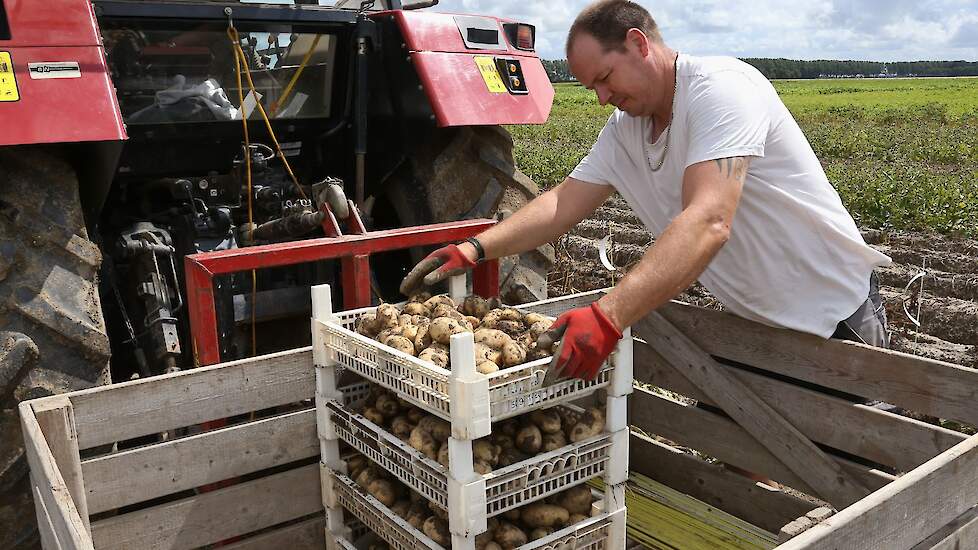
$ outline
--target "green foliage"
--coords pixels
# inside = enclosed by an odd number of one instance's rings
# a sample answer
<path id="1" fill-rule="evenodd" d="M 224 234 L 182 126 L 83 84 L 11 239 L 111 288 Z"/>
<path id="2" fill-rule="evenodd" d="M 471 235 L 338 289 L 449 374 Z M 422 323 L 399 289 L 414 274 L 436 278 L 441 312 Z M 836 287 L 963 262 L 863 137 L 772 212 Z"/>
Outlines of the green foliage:
<path id="1" fill-rule="evenodd" d="M 923 230 L 978 236 L 978 79 L 904 79 L 898 80 L 847 80 L 774 82 L 777 90 L 800 125 L 849 211 L 863 227 Z M 518 165 L 544 189 L 563 181 L 589 149 L 613 108 L 599 106 L 594 94 L 577 84 L 559 84 L 550 120 L 543 126 L 512 126 Z"/>

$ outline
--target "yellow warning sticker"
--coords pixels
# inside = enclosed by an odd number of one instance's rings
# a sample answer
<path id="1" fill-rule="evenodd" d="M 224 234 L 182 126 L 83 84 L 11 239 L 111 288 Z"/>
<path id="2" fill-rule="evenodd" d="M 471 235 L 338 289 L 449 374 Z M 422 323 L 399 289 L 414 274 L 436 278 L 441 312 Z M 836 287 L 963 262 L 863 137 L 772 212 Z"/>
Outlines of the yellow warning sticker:
<path id="1" fill-rule="evenodd" d="M 483 56 L 475 56 L 474 59 L 487 86 L 490 93 L 506 93 L 507 90 L 500 76 L 493 57 Z"/>
<path id="2" fill-rule="evenodd" d="M 0 102 L 10 102 L 19 100 L 19 94 L 14 73 L 12 61 L 9 52 L 0 51 Z"/>

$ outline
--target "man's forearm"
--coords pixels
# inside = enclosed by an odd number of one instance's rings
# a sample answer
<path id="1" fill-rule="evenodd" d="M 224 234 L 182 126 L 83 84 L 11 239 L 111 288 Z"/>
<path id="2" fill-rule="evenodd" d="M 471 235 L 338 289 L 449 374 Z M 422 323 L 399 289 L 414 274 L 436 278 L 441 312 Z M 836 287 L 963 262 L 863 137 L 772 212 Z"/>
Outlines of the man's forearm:
<path id="1" fill-rule="evenodd" d="M 724 224 L 687 210 L 675 218 L 669 226 L 645 254 L 639 264 L 622 279 L 611 292 L 599 300 L 599 306 L 619 329 L 624 329 L 676 296 L 694 283 L 726 241 L 729 234 Z"/>

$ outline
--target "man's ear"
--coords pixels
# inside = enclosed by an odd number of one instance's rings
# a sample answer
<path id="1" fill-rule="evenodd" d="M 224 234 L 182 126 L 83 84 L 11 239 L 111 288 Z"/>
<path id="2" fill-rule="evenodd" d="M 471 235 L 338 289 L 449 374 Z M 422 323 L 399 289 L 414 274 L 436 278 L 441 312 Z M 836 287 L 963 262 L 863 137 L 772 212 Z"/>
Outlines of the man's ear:
<path id="1" fill-rule="evenodd" d="M 647 57 L 650 52 L 650 47 L 649 40 L 643 31 L 637 28 L 630 28 L 627 32 L 625 42 L 634 47 L 642 57 Z"/>

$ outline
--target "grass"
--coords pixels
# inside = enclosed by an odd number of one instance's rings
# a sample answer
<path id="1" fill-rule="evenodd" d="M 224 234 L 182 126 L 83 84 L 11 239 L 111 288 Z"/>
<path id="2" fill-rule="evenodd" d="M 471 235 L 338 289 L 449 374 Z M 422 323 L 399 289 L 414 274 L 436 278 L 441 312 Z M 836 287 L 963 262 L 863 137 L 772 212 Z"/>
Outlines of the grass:
<path id="1" fill-rule="evenodd" d="M 935 231 L 946 234 L 978 237 L 978 78 L 948 79 L 849 79 L 806 81 L 775 81 L 775 87 L 807 136 L 833 184 L 858 223 L 864 227 Z M 512 127 L 519 167 L 545 189 L 561 181 L 588 151 L 613 108 L 599 106 L 593 93 L 576 84 L 558 84 L 550 119 L 545 125 Z"/>

